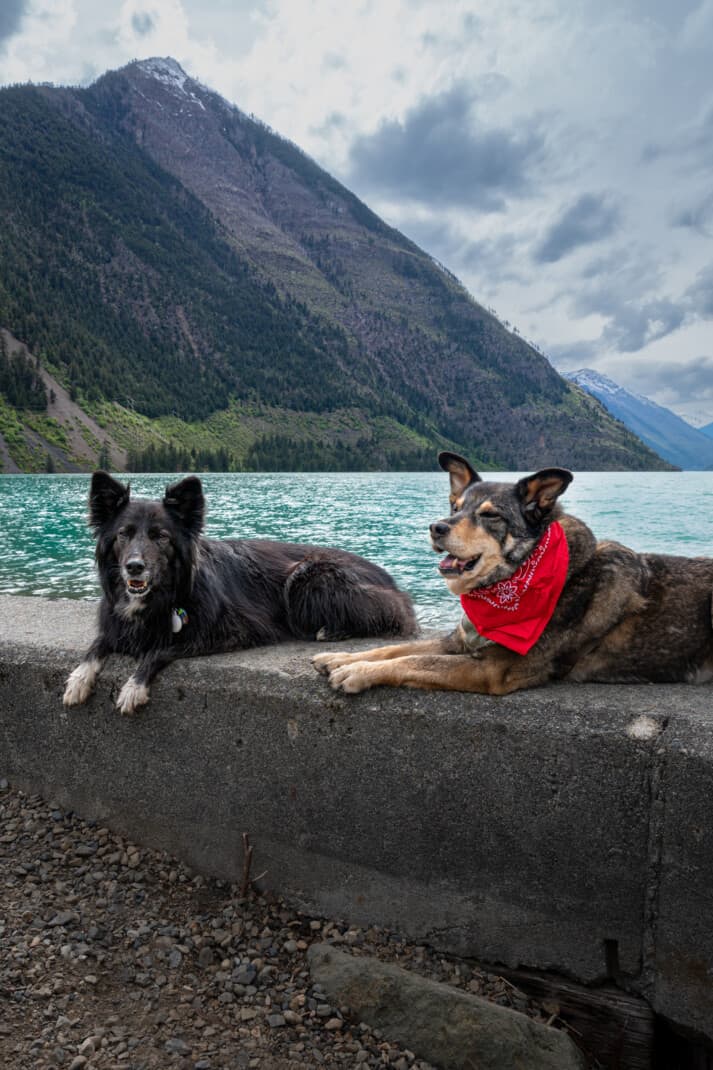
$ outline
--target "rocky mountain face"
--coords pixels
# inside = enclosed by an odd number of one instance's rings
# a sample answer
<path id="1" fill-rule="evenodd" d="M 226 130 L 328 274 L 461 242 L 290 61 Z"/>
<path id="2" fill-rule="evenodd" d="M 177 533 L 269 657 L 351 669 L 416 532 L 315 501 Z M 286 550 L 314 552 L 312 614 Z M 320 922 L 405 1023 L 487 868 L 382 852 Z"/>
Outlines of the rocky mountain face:
<path id="1" fill-rule="evenodd" d="M 644 396 L 627 390 L 606 376 L 589 368 L 567 373 L 566 378 L 578 385 L 600 401 L 608 411 L 659 455 L 677 467 L 688 470 L 704 470 L 713 468 L 713 442 L 704 429 L 696 429 L 670 410 L 653 402 Z"/>
<path id="2" fill-rule="evenodd" d="M 116 464 L 142 467 L 431 468 L 436 448 L 458 449 L 488 467 L 520 469 L 556 464 L 582 468 L 656 468 L 663 462 L 586 394 L 563 380 L 544 357 L 475 302 L 455 278 L 290 143 L 192 79 L 172 60 L 154 58 L 108 73 L 87 89 L 24 86 L 0 90 L 0 307 L 0 325 L 15 342 L 0 365 L 0 458 L 10 456 L 18 467 L 39 467 L 44 455 L 59 467 L 91 467 L 102 448 Z M 85 416 L 84 450 L 70 441 L 66 412 L 27 406 L 14 386 L 13 358 L 31 374 L 51 376 Z"/>

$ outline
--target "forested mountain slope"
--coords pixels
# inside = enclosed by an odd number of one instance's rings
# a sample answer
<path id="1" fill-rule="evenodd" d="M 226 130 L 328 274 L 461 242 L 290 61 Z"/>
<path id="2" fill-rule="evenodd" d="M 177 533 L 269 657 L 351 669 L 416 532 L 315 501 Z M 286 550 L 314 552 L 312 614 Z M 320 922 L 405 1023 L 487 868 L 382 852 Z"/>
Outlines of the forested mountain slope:
<path id="1" fill-rule="evenodd" d="M 108 73 L 87 89 L 18 86 L 0 90 L 0 326 L 21 342 L 0 353 L 0 432 L 18 467 L 39 467 L 48 457 L 57 467 L 90 467 L 108 449 L 112 462 L 163 467 L 431 467 L 437 447 L 457 448 L 490 467 L 527 468 L 556 463 L 582 468 L 661 468 L 661 460 L 582 392 L 561 379 L 544 357 L 476 303 L 458 281 L 291 144 L 190 78 L 171 60 L 148 60 Z M 68 445 L 67 412 L 52 413 L 48 375 L 104 436 L 84 432 L 85 451 Z"/>

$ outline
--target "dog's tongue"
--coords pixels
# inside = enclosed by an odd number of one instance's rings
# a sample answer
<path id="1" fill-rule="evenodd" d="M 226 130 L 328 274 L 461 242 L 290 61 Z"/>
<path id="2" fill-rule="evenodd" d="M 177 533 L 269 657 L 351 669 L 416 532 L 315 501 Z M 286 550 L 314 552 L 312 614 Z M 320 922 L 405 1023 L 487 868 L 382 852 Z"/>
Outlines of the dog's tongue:
<path id="1" fill-rule="evenodd" d="M 447 572 L 462 571 L 462 563 L 452 555 L 448 555 L 439 562 L 439 570 L 442 572 Z"/>

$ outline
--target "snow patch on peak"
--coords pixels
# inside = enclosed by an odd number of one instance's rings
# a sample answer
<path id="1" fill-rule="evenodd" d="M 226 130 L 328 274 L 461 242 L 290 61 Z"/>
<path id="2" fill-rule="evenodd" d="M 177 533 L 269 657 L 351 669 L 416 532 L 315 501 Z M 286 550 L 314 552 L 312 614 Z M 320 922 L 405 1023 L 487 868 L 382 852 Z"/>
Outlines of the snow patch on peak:
<path id="1" fill-rule="evenodd" d="M 592 369 L 587 368 L 564 373 L 564 377 L 576 383 L 584 389 L 595 389 L 601 392 L 613 395 L 623 391 L 622 387 L 608 377 Z"/>
<path id="2" fill-rule="evenodd" d="M 643 395 L 622 386 L 602 373 L 588 368 L 570 372 L 564 374 L 565 378 L 574 382 L 585 390 L 598 396 L 605 395 L 622 398 L 633 398 L 641 404 L 654 408 L 661 408 L 655 402 Z"/>
<path id="3" fill-rule="evenodd" d="M 137 62 L 137 67 L 150 76 L 180 91 L 185 92 L 184 86 L 188 76 L 178 63 L 170 57 L 154 57 Z"/>
<path id="4" fill-rule="evenodd" d="M 201 100 L 186 83 L 197 85 L 204 90 L 206 89 L 191 78 L 172 57 L 154 58 L 136 62 L 136 67 L 147 75 L 171 89 L 176 93 L 198 105 L 203 111 L 206 107 Z"/>

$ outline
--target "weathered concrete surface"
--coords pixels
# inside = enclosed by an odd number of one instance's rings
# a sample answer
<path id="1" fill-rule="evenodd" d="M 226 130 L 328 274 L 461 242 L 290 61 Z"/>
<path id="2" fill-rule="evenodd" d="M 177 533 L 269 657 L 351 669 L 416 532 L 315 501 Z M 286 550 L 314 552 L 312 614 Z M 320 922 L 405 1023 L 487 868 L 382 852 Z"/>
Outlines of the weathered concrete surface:
<path id="1" fill-rule="evenodd" d="M 365 1022 L 443 1070 L 585 1070 L 585 1060 L 567 1034 L 534 1021 L 521 1013 L 370 957 L 356 957 L 324 943 L 312 945 L 307 954 L 313 980 L 321 985 L 334 1005 L 347 1005 L 356 1020 Z"/>
<path id="2" fill-rule="evenodd" d="M 588 983 L 614 975 L 651 999 L 657 1011 L 712 1037 L 711 988 L 713 981 L 713 844 L 713 717 L 710 687 L 562 685 L 500 698 L 382 689 L 353 697 L 335 695 L 308 664 L 313 645 L 296 644 L 174 663 L 157 679 L 150 704 L 132 719 L 120 717 L 111 703 L 132 667 L 118 658 L 108 665 L 88 705 L 68 711 L 60 704 L 64 680 L 93 635 L 94 607 L 85 603 L 0 597 L 0 774 L 147 844 L 170 850 L 203 871 L 234 879 L 241 872 L 241 833 L 248 830 L 255 848 L 254 872 L 269 871 L 265 882 L 312 910 L 388 926 L 442 948 L 493 962 L 556 970 Z"/>

